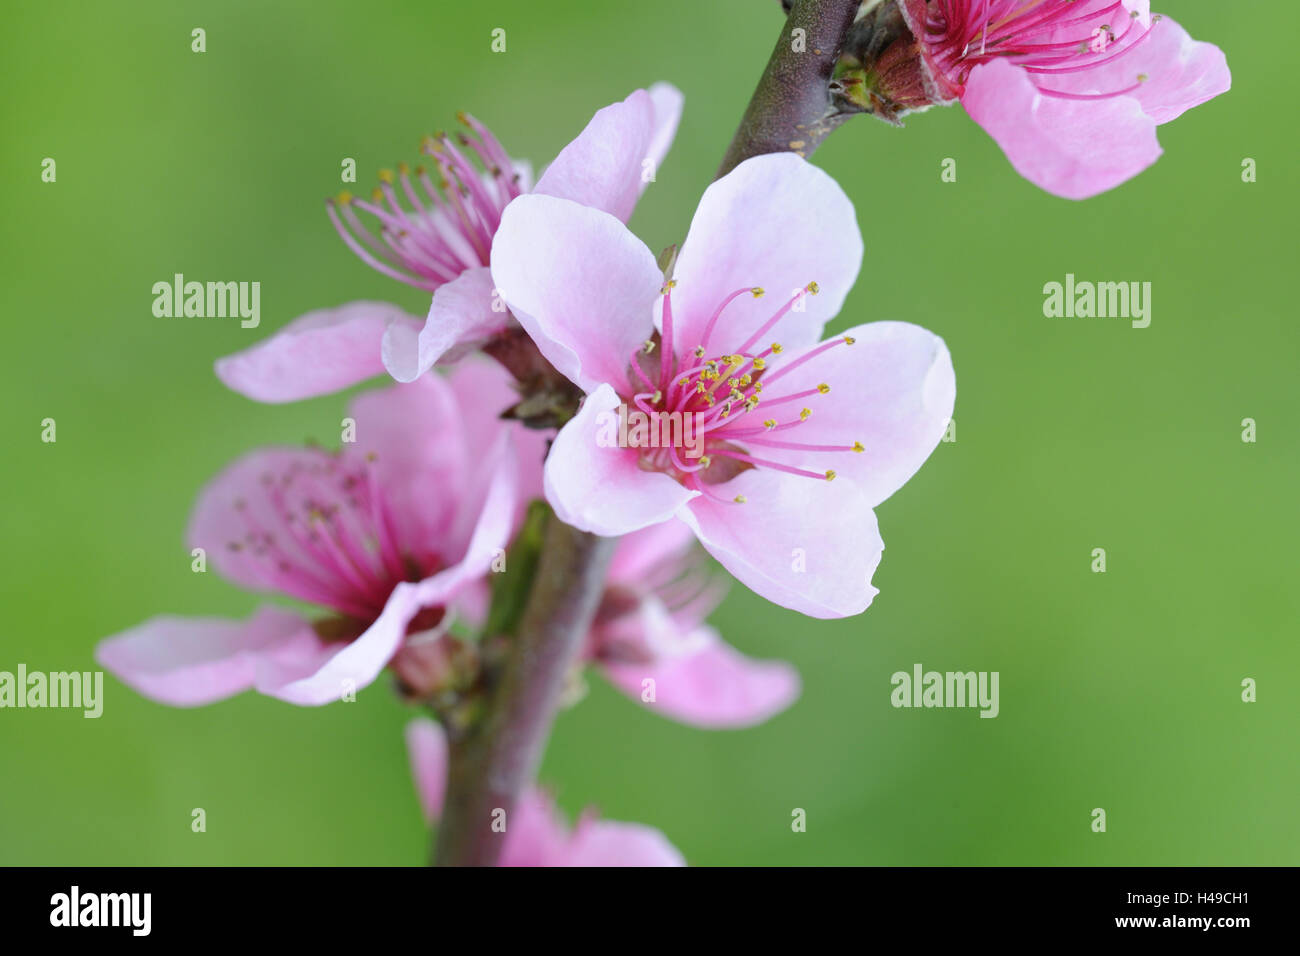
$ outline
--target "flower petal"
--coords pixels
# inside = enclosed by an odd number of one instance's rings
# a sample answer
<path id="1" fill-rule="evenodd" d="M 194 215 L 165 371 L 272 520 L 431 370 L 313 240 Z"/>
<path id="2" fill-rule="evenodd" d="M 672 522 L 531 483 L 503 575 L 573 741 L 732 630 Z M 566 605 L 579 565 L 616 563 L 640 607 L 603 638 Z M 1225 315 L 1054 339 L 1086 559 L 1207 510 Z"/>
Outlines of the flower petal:
<path id="1" fill-rule="evenodd" d="M 878 590 L 870 583 L 884 548 L 868 498 L 850 477 L 824 481 L 758 468 L 745 471 L 717 489 L 718 494 L 746 496 L 746 504 L 735 504 L 700 496 L 680 512 L 707 550 L 743 584 L 774 603 L 816 618 L 838 618 L 860 613 L 868 607 Z"/>
<path id="2" fill-rule="evenodd" d="M 454 362 L 506 327 L 510 317 L 503 304 L 496 312 L 492 307 L 496 301 L 490 271 L 486 266 L 468 270 L 455 279 L 441 286 L 434 292 L 428 316 L 421 329 L 404 322 L 391 324 L 384 333 L 382 343 L 382 362 L 389 373 L 399 382 L 411 382 L 426 372 L 438 361 Z"/>
<path id="3" fill-rule="evenodd" d="M 400 647 L 409 623 L 421 607 L 417 585 L 402 582 L 393 591 L 380 615 L 363 634 L 348 644 L 328 647 L 325 655 L 301 661 L 301 666 L 289 665 L 259 676 L 255 687 L 260 692 L 300 706 L 319 706 L 333 702 L 372 683 Z"/>
<path id="4" fill-rule="evenodd" d="M 352 401 L 348 412 L 356 423 L 355 443 L 346 446 L 349 455 L 374 458 L 371 467 L 384 490 L 385 502 L 392 514 L 395 534 L 410 553 L 426 553 L 433 544 L 443 546 L 465 510 L 464 498 L 472 492 L 471 459 L 459 398 L 448 379 L 439 375 L 424 375 L 412 382 L 363 392 Z"/>
<path id="5" fill-rule="evenodd" d="M 310 656 L 319 649 L 320 641 L 302 616 L 278 607 L 264 606 L 246 621 L 160 616 L 102 641 L 96 649 L 95 659 L 124 683 L 146 697 L 173 706 L 200 706 L 234 695 L 253 687 L 268 657 Z"/>
<path id="6" fill-rule="evenodd" d="M 1184 28 L 1163 14 L 1151 23 L 1150 33 L 1128 51 L 1119 55 L 1098 52 L 1099 66 L 1044 76 L 1041 81 L 1045 88 L 1076 94 L 1104 94 L 1136 87 L 1127 95 L 1137 100 L 1146 114 L 1157 124 L 1169 122 L 1188 110 L 1225 92 L 1231 87 L 1231 77 L 1224 53 L 1215 45 L 1193 40 Z M 1066 40 L 1077 31 L 1077 26 L 1061 27 L 1059 39 Z M 1139 84 L 1138 76 L 1146 77 Z"/>
<path id="7" fill-rule="evenodd" d="M 441 815 L 447 781 L 448 749 L 446 737 L 441 726 L 435 721 L 425 716 L 411 721 L 405 727 L 405 737 L 413 780 L 423 816 L 427 823 L 434 823 Z"/>
<path id="8" fill-rule="evenodd" d="M 602 382 L 626 383 L 631 355 L 653 332 L 653 306 L 664 280 L 651 251 L 615 218 L 603 212 L 549 196 L 531 195 L 518 197 L 505 210 L 492 248 L 492 275 L 499 292 L 543 355 L 563 374 L 588 393 Z"/>
<path id="9" fill-rule="evenodd" d="M 609 385 L 600 385 L 584 402 L 577 415 L 559 431 L 545 463 L 544 482 L 547 499 L 562 521 L 582 530 L 605 536 L 623 535 L 669 519 L 699 493 L 687 489 L 663 473 L 640 469 L 637 450 L 609 445 L 601 435 L 620 399 Z"/>
<path id="10" fill-rule="evenodd" d="M 956 385 L 951 357 L 943 340 L 922 327 L 907 323 L 881 321 L 855 327 L 835 338 L 852 337 L 855 344 L 834 346 L 794 369 L 763 392 L 765 401 L 827 385 L 830 392 L 805 399 L 812 414 L 796 427 L 757 437 L 817 445 L 864 445 L 864 452 L 817 452 L 752 446 L 753 454 L 818 472 L 831 468 L 839 475 L 852 477 L 873 508 L 900 488 L 920 467 L 940 441 L 952 416 Z M 793 420 L 799 409 L 797 404 L 786 404 L 774 418 Z"/>
<path id="11" fill-rule="evenodd" d="M 615 583 L 622 583 L 634 587 L 643 583 L 646 574 L 662 564 L 684 556 L 694 543 L 694 538 L 689 528 L 679 521 L 663 521 L 627 535 L 620 540 L 610 565 L 609 580 Z"/>
<path id="12" fill-rule="evenodd" d="M 1039 187 L 1063 198 L 1084 199 L 1115 187 L 1150 166 L 1161 154 L 1154 120 L 1144 112 L 1139 101 L 1129 95 L 1082 101 L 1042 95 L 1024 70 L 1000 58 L 973 68 L 961 102 L 970 116 L 998 143 L 1016 171 Z"/>
<path id="13" fill-rule="evenodd" d="M 271 403 L 289 402 L 338 391 L 385 372 L 380 344 L 390 326 L 412 335 L 420 328 L 420 321 L 395 305 L 379 302 L 359 301 L 336 308 L 314 311 L 296 319 L 263 342 L 215 362 L 216 375 L 227 387 L 256 401 Z"/>
<path id="14" fill-rule="evenodd" d="M 643 175 L 647 159 L 655 170 L 671 144 L 681 112 L 682 100 L 680 92 L 668 84 L 658 84 L 649 91 L 637 89 L 623 101 L 601 109 L 578 136 L 564 148 L 543 174 L 532 192 L 571 200 L 607 212 L 626 223 L 648 181 Z"/>
<path id="15" fill-rule="evenodd" d="M 673 271 L 677 284 L 673 294 L 675 333 L 674 349 L 680 356 L 701 343 L 705 329 L 715 310 L 728 295 L 744 287 L 762 287 L 767 293 L 760 300 L 745 294 L 728 305 L 708 339 L 710 352 L 736 348 L 763 325 L 798 290 L 815 281 L 820 293 L 802 298 L 799 311 L 791 311 L 763 336 L 764 344 L 774 341 L 796 348 L 819 341 L 825 323 L 839 311 L 858 274 L 864 249 L 851 201 L 828 174 L 792 153 L 763 155 L 745 161 L 705 190 Z"/>
<path id="16" fill-rule="evenodd" d="M 682 853 L 672 845 L 661 831 L 648 825 L 596 819 L 580 820 L 560 860 L 555 865 L 577 867 L 678 867 L 687 865 Z"/>
<path id="17" fill-rule="evenodd" d="M 647 663 L 602 663 L 601 668 L 612 683 L 635 700 L 642 701 L 643 680 L 654 680 L 655 701 L 646 703 L 647 708 L 685 723 L 705 728 L 731 728 L 751 726 L 762 722 L 790 706 L 799 695 L 800 683 L 797 671 L 786 662 L 773 660 L 760 661 L 747 657 L 723 641 L 713 628 L 701 627 L 691 636 L 689 653 L 667 655 Z"/>

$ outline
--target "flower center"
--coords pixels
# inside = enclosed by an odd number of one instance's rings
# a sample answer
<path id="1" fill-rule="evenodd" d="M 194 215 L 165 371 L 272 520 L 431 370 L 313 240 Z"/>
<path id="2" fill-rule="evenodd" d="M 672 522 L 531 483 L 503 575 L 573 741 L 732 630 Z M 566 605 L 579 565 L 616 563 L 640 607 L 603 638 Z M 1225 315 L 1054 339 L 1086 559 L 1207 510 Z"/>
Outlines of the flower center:
<path id="1" fill-rule="evenodd" d="M 239 499 L 233 504 L 245 523 L 244 535 L 228 543 L 228 548 L 266 562 L 265 579 L 290 596 L 335 609 L 345 615 L 368 622 L 377 617 L 397 583 L 419 580 L 434 572 L 442 563 L 434 553 L 412 554 L 400 546 L 398 533 L 374 470 L 374 456 L 352 456 L 313 450 L 314 462 L 295 459 L 282 472 L 262 474 L 258 500 Z"/>
<path id="2" fill-rule="evenodd" d="M 783 451 L 797 454 L 863 452 L 862 443 L 828 444 L 794 441 L 790 436 L 813 415 L 806 402 L 831 391 L 828 383 L 805 389 L 782 388 L 784 376 L 832 348 L 855 344 L 853 337 L 838 336 L 791 358 L 779 343 L 759 344 L 770 329 L 808 295 L 818 294 L 818 285 L 810 281 L 736 347 L 722 352 L 710 345 L 719 318 L 730 303 L 747 294 L 757 298 L 765 294 L 761 288 L 743 287 L 725 297 L 712 313 L 699 344 L 680 355 L 675 353 L 672 289 L 676 282 L 669 281 L 663 288 L 662 335 L 633 353 L 629 380 L 634 391 L 632 402 L 649 419 L 656 438 L 663 439 L 641 449 L 641 466 L 671 475 L 681 483 L 712 498 L 743 503 L 745 497 L 724 498 L 711 489 L 749 468 L 763 467 L 818 480 L 833 480 L 837 473 L 830 469 L 814 471 L 765 457 Z M 658 344 L 660 359 L 657 370 L 649 359 Z"/>
<path id="3" fill-rule="evenodd" d="M 1135 82 L 1122 88 L 1099 93 L 1080 94 L 1052 88 L 1052 79 L 1074 73 L 1092 70 L 1127 56 L 1146 40 L 1160 16 L 1152 16 L 1150 26 L 1142 26 L 1138 12 L 1127 10 L 1121 0 L 1082 14 L 1077 0 L 931 0 L 926 7 L 924 23 L 920 25 L 919 38 L 926 48 L 937 81 L 950 87 L 946 92 L 958 97 L 974 67 L 1000 56 L 1023 68 L 1044 95 L 1079 100 L 1102 99 L 1130 93 L 1146 80 L 1145 74 L 1135 74 Z"/>
<path id="4" fill-rule="evenodd" d="M 375 270 L 402 282 L 431 292 L 470 268 L 489 265 L 491 241 L 506 205 L 521 194 L 520 175 L 497 139 L 478 120 L 462 112 L 458 117 L 470 131 L 453 137 L 441 132 L 424 140 L 420 149 L 433 160 L 437 183 L 423 165 L 413 171 L 403 162 L 396 173 L 382 169 L 370 202 L 345 192 L 326 202 L 332 223 L 350 249 Z M 357 210 L 373 218 L 377 232 L 365 226 Z"/>

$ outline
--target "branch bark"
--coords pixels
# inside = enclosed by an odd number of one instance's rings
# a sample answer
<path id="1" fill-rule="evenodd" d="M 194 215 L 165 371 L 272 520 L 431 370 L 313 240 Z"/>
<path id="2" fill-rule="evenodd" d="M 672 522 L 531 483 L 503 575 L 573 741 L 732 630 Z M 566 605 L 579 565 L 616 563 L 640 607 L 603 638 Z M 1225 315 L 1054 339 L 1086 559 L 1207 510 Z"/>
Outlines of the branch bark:
<path id="1" fill-rule="evenodd" d="M 577 660 L 603 592 L 604 579 L 617 539 L 597 537 L 564 524 L 552 514 L 548 523 L 534 582 L 499 684 L 491 692 L 484 718 L 451 743 L 447 793 L 434 856 L 435 866 L 490 866 L 496 863 L 506 833 L 493 831 L 494 814 L 503 809 L 507 827 L 519 794 L 533 781 L 558 708 L 569 670 Z"/>
<path id="2" fill-rule="evenodd" d="M 833 110 L 828 85 L 846 33 L 859 9 L 859 0 L 795 0 L 783 30 L 716 176 L 720 178 L 744 160 L 760 154 L 790 151 L 809 157 L 824 139 L 848 117 Z"/>

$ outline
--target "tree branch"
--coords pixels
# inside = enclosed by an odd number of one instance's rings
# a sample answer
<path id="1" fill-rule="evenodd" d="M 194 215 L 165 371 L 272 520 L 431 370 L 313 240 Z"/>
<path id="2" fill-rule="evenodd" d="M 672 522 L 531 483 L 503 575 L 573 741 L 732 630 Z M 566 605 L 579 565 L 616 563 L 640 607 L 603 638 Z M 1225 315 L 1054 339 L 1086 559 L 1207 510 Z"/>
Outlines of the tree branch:
<path id="1" fill-rule="evenodd" d="M 488 692 L 485 714 L 464 728 L 450 727 L 450 765 L 444 811 L 434 855 L 435 865 L 493 865 L 499 856 L 506 833 L 493 831 L 494 815 L 503 809 L 507 828 L 518 796 L 533 781 L 562 696 L 566 677 L 577 660 L 602 595 L 604 579 L 617 540 L 594 536 L 567 526 L 551 515 L 543 543 L 536 576 L 500 679 Z M 859 0 L 795 0 L 785 27 L 716 177 L 720 178 L 745 159 L 764 153 L 795 151 L 807 157 L 844 118 L 833 109 L 828 85 L 844 37 L 859 7 Z"/>
<path id="2" fill-rule="evenodd" d="M 859 8 L 859 0 L 795 0 L 788 19 L 718 172 L 718 179 L 744 160 L 760 154 L 790 151 L 809 157 L 827 135 L 848 117 L 833 109 L 828 87 L 844 38 Z"/>
<path id="3" fill-rule="evenodd" d="M 550 516 L 534 582 L 499 683 L 490 693 L 485 717 L 451 742 L 447 794 L 434 857 L 435 866 L 492 866 L 498 858 L 506 833 L 493 831 L 494 814 L 503 809 L 507 829 L 519 794 L 533 781 L 562 696 L 567 675 L 578 658 L 602 594 L 605 576 L 617 539 L 598 537 L 573 528 Z"/>

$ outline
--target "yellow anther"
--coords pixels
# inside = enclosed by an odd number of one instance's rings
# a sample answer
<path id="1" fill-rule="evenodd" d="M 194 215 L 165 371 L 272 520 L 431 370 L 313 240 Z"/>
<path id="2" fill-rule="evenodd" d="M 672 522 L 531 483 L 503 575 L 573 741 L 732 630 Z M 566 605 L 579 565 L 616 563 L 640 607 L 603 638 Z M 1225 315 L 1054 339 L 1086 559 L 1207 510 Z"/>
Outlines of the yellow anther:
<path id="1" fill-rule="evenodd" d="M 742 495 L 736 495 L 734 499 L 733 499 L 735 503 L 743 504 L 747 501 L 746 496 Z"/>
<path id="2" fill-rule="evenodd" d="M 463 124 L 470 125 L 467 112 L 459 109 L 456 113 L 457 120 Z"/>
<path id="3" fill-rule="evenodd" d="M 852 345 L 856 343 L 856 338 L 849 336 L 845 336 L 844 340 L 844 344 L 848 345 Z"/>
<path id="4" fill-rule="evenodd" d="M 678 381 L 678 385 L 683 387 L 689 385 L 689 377 L 683 377 Z"/>
<path id="5" fill-rule="evenodd" d="M 698 358 L 702 358 L 705 353 L 704 346 L 697 346 L 694 350 L 694 355 Z"/>
<path id="6" fill-rule="evenodd" d="M 825 473 L 825 477 L 827 481 L 834 480 L 836 476 L 836 472 L 833 470 L 827 470 Z"/>
<path id="7" fill-rule="evenodd" d="M 777 421 L 774 419 L 768 419 L 763 422 L 765 428 L 770 430 L 775 428 L 777 425 Z"/>
<path id="8" fill-rule="evenodd" d="M 383 190 L 376 186 L 372 191 L 372 199 L 376 202 L 382 202 L 384 198 Z"/>
<path id="9" fill-rule="evenodd" d="M 643 344 L 642 348 L 644 354 L 649 355 L 654 351 L 655 343 L 653 340 L 646 340 Z"/>
<path id="10" fill-rule="evenodd" d="M 751 411 L 759 404 L 760 400 L 757 396 L 750 396 L 745 402 L 746 411 Z"/>
<path id="11" fill-rule="evenodd" d="M 861 442 L 855 441 L 851 447 L 851 450 L 858 453 L 861 453 L 865 451 L 865 449 Z"/>
<path id="12" fill-rule="evenodd" d="M 700 457 L 699 462 L 701 468 L 706 469 L 711 465 L 711 459 L 709 455 L 704 455 Z"/>
<path id="13" fill-rule="evenodd" d="M 696 392 L 701 394 L 705 394 L 708 390 L 706 386 L 701 382 L 696 384 Z"/>
<path id="14" fill-rule="evenodd" d="M 739 384 L 741 388 L 747 388 L 751 385 L 753 380 L 751 374 L 747 373 L 739 379 Z"/>
<path id="15" fill-rule="evenodd" d="M 654 393 L 651 399 L 651 404 L 657 404 L 661 402 L 663 397 L 661 390 L 657 389 Z"/>
<path id="16" fill-rule="evenodd" d="M 757 382 L 753 385 L 755 393 L 761 392 L 763 387 L 762 382 Z"/>
<path id="17" fill-rule="evenodd" d="M 348 191 L 345 190 L 340 192 L 337 200 L 339 204 L 346 205 L 350 204 L 352 202 L 353 198 L 352 194 Z"/>
<path id="18" fill-rule="evenodd" d="M 800 413 L 800 417 L 801 421 L 806 421 L 810 417 L 811 413 L 811 409 L 807 408 L 803 408 Z"/>
<path id="19" fill-rule="evenodd" d="M 763 297 L 765 294 L 765 290 L 760 287 L 755 287 L 751 289 L 752 296 L 757 299 Z"/>
<path id="20" fill-rule="evenodd" d="M 390 184 L 393 182 L 394 176 L 391 170 L 387 169 L 380 169 L 378 172 L 378 178 L 383 183 Z"/>
<path id="21" fill-rule="evenodd" d="M 755 358 L 753 362 L 753 366 L 756 371 L 760 371 L 765 369 L 766 365 L 765 361 L 760 358 Z"/>
<path id="22" fill-rule="evenodd" d="M 771 352 L 774 354 L 780 354 L 783 350 L 783 346 L 779 343 L 773 342 L 770 347 Z"/>
<path id="23" fill-rule="evenodd" d="M 805 287 L 810 294 L 815 295 L 819 293 L 820 289 L 818 283 L 814 281 L 807 283 L 809 284 Z"/>
<path id="24" fill-rule="evenodd" d="M 830 392 L 830 387 L 827 383 L 822 383 L 817 386 L 817 391 L 822 394 L 826 394 Z"/>
<path id="25" fill-rule="evenodd" d="M 400 175 L 405 175 L 409 174 L 410 170 L 408 163 L 404 161 L 400 161 L 398 165 L 398 171 Z"/>

